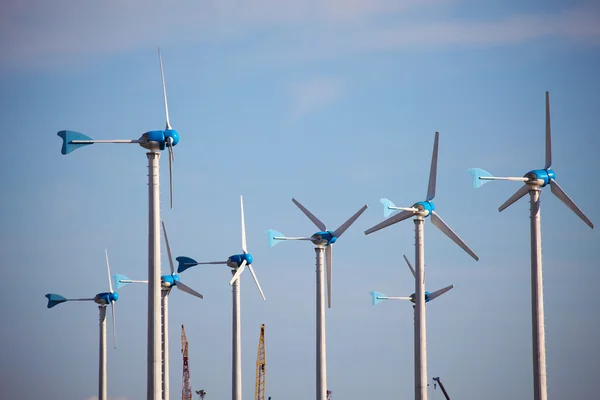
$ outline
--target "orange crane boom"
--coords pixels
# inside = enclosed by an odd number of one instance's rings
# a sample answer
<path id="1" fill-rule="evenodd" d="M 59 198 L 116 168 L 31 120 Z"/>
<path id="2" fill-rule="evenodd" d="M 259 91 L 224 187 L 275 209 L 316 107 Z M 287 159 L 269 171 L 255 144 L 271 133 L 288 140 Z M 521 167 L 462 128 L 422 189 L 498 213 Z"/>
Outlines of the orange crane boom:
<path id="1" fill-rule="evenodd" d="M 184 327 L 182 324 L 181 339 L 182 344 L 183 366 L 182 391 L 182 400 L 192 400 L 192 392 L 190 376 L 189 372 L 188 359 L 188 344 Z"/>
<path id="2" fill-rule="evenodd" d="M 266 357 L 264 341 L 264 335 L 265 325 L 261 324 L 260 334 L 258 347 L 258 351 L 256 365 L 256 371 L 255 394 L 255 400 L 264 400 L 265 393 L 266 377 Z"/>

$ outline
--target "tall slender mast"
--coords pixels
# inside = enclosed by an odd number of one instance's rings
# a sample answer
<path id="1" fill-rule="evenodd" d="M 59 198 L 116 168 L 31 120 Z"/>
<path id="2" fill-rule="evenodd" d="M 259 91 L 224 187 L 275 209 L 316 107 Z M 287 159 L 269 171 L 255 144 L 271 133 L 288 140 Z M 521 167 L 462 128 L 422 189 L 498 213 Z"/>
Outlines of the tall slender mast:
<path id="1" fill-rule="evenodd" d="M 326 337 L 325 310 L 324 275 L 324 253 L 325 249 L 320 246 L 315 247 L 316 259 L 316 392 L 316 400 L 326 400 L 327 382 L 326 359 Z"/>
<path id="2" fill-rule="evenodd" d="M 241 342 L 240 309 L 240 280 L 236 279 L 232 285 L 232 298 L 233 302 L 232 313 L 232 400 L 242 400 L 242 393 L 241 354 Z M 232 274 L 235 275 L 236 270 L 232 270 Z"/>
<path id="3" fill-rule="evenodd" d="M 162 380 L 161 325 L 161 295 L 160 262 L 161 258 L 160 237 L 159 162 L 160 153 L 152 151 L 147 153 L 148 161 L 149 211 L 148 264 L 148 345 L 147 364 L 148 372 L 147 400 L 157 400 L 162 398 Z"/>
<path id="4" fill-rule="evenodd" d="M 415 343 L 419 343 L 415 350 L 415 354 L 417 362 L 417 367 L 415 370 L 415 400 L 427 400 L 427 359 L 426 336 L 426 313 L 425 300 L 424 277 L 424 218 L 419 216 L 414 219 L 415 229 L 415 261 L 416 265 L 415 294 L 415 317 Z"/>
<path id="5" fill-rule="evenodd" d="M 170 396 L 170 387 L 169 382 L 170 378 L 169 359 L 169 351 L 168 308 L 168 297 L 170 292 L 170 288 L 166 288 L 161 290 L 162 300 L 162 344 L 163 366 L 162 373 L 163 395 L 163 400 L 169 400 Z"/>
<path id="6" fill-rule="evenodd" d="M 540 189 L 536 187 L 529 191 L 530 197 L 531 250 L 532 322 L 533 358 L 534 380 L 534 400 L 547 400 L 546 364 L 543 294 L 542 269 L 541 234 L 540 223 Z"/>
<path id="7" fill-rule="evenodd" d="M 99 400 L 107 400 L 107 366 L 106 357 L 107 353 L 106 344 L 106 305 L 98 305 L 99 313 L 99 394 L 98 396 Z"/>

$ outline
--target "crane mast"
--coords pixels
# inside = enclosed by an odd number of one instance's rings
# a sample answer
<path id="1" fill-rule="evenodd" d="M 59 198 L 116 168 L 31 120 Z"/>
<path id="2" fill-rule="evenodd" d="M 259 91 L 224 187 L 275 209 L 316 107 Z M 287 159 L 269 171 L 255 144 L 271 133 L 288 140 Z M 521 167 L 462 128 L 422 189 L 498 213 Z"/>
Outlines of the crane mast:
<path id="1" fill-rule="evenodd" d="M 256 371 L 255 394 L 255 400 L 264 400 L 265 393 L 266 375 L 266 358 L 264 342 L 264 335 L 265 325 L 261 324 L 260 334 L 258 347 L 258 351 L 256 365 Z"/>
<path id="2" fill-rule="evenodd" d="M 439 377 L 433 377 L 434 385 L 434 390 L 435 388 L 436 383 L 439 384 L 440 387 L 444 395 L 446 400 L 450 400 L 450 398 L 446 390 Z"/>
<path id="3" fill-rule="evenodd" d="M 181 339 L 182 344 L 183 364 L 182 392 L 182 400 L 192 400 L 192 391 L 189 371 L 188 360 L 188 344 L 184 327 L 182 324 Z"/>

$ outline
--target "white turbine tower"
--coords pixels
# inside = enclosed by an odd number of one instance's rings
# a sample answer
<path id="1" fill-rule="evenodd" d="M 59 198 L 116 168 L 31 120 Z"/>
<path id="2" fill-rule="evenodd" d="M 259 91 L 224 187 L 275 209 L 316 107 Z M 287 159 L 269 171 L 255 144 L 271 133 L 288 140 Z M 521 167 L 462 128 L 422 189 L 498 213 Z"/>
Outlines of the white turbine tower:
<path id="1" fill-rule="evenodd" d="M 327 288 L 328 306 L 331 307 L 332 267 L 332 246 L 337 240 L 356 220 L 367 208 L 367 205 L 364 206 L 335 231 L 328 231 L 324 223 L 322 222 L 300 203 L 292 198 L 293 203 L 321 230 L 310 237 L 286 237 L 278 231 L 272 230 L 265 231 L 269 236 L 269 246 L 273 246 L 282 240 L 306 240 L 310 241 L 315 245 L 316 259 L 316 400 L 326 400 L 327 396 L 326 353 L 325 309 L 324 288 L 323 282 L 324 278 L 324 272 L 323 268 L 324 260 L 323 253 L 325 252 L 327 261 L 326 265 L 327 271 Z"/>
<path id="2" fill-rule="evenodd" d="M 64 156 L 81 147 L 98 143 L 137 144 L 148 150 L 147 154 L 148 164 L 149 225 L 148 242 L 148 275 L 149 279 L 148 292 L 148 329 L 147 352 L 147 400 L 157 400 L 161 398 L 162 389 L 161 380 L 162 361 L 161 346 L 161 314 L 160 310 L 161 296 L 160 238 L 159 169 L 160 151 L 167 147 L 169 154 L 170 194 L 171 209 L 173 195 L 172 174 L 173 148 L 179 141 L 179 133 L 170 126 L 165 82 L 160 49 L 158 49 L 166 120 L 166 126 L 164 130 L 147 131 L 138 140 L 95 140 L 80 132 L 65 130 L 60 131 L 56 134 L 63 139 L 61 152 Z"/>
<path id="3" fill-rule="evenodd" d="M 108 273 L 109 287 L 109 292 L 98 293 L 94 298 L 88 298 L 68 299 L 60 295 L 51 293 L 44 295 L 48 300 L 47 308 L 51 308 L 61 303 L 69 301 L 93 301 L 98 304 L 99 314 L 99 372 L 98 395 L 98 400 L 107 400 L 107 365 L 106 358 L 107 354 L 106 343 L 106 306 L 110 303 L 113 322 L 113 336 L 114 348 L 116 348 L 116 328 L 114 303 L 118 300 L 119 296 L 113 289 L 110 274 L 110 269 L 108 259 L 107 250 L 105 250 L 106 264 Z"/>
<path id="4" fill-rule="evenodd" d="M 168 325 L 169 319 L 168 315 L 169 309 L 168 301 L 171 290 L 175 287 L 184 292 L 199 298 L 203 300 L 203 295 L 196 291 L 181 282 L 180 277 L 175 272 L 170 246 L 165 225 L 163 220 L 162 225 L 169 262 L 171 275 L 165 275 L 161 276 L 161 302 L 162 330 L 161 328 L 163 361 L 162 366 L 162 380 L 163 400 L 169 400 L 170 396 L 170 384 L 169 379 L 170 375 L 169 358 L 169 332 Z M 149 280 L 133 280 L 124 275 L 116 274 L 113 277 L 116 289 L 131 283 L 143 283 L 147 284 Z"/>
<path id="5" fill-rule="evenodd" d="M 415 203 L 412 207 L 397 207 L 389 200 L 384 198 L 380 200 L 384 206 L 384 216 L 390 215 L 390 210 L 401 210 L 401 212 L 390 217 L 366 231 L 367 235 L 414 216 L 415 232 L 415 255 L 416 265 L 415 294 L 416 298 L 415 317 L 415 335 L 418 342 L 416 358 L 417 362 L 415 373 L 415 400 L 427 400 L 427 370 L 425 302 L 424 277 L 424 248 L 423 227 L 425 218 L 431 216 L 432 223 L 459 246 L 476 260 L 480 260 L 477 256 L 442 219 L 434 210 L 434 205 L 432 201 L 435 196 L 438 151 L 439 133 L 435 132 L 434 143 L 428 189 L 426 200 Z"/>
<path id="6" fill-rule="evenodd" d="M 233 276 L 229 282 L 232 287 L 232 400 L 242 400 L 242 394 L 241 352 L 241 334 L 240 311 L 240 276 L 247 266 L 264 301 L 265 297 L 252 266 L 253 259 L 247 249 L 243 201 L 243 197 L 240 195 L 241 216 L 242 254 L 232 255 L 225 261 L 198 262 L 189 257 L 181 256 L 176 258 L 179 264 L 177 272 L 181 273 L 191 267 L 198 265 L 217 264 L 224 264 L 231 268 Z"/>
<path id="7" fill-rule="evenodd" d="M 550 169 L 552 162 L 551 135 L 549 93 L 546 91 L 546 124 L 545 165 L 544 169 L 533 170 L 521 177 L 495 177 L 483 169 L 475 168 L 469 170 L 473 176 L 473 183 L 475 188 L 481 187 L 485 182 L 493 180 L 503 180 L 523 182 L 523 186 L 503 204 L 499 208 L 500 213 L 528 193 L 530 197 L 531 262 L 532 310 L 533 369 L 534 393 L 534 400 L 547 400 L 545 336 L 542 275 L 541 233 L 540 222 L 540 194 L 543 187 L 550 185 L 551 192 L 592 229 L 594 225 L 576 205 L 557 183 L 554 171 Z"/>

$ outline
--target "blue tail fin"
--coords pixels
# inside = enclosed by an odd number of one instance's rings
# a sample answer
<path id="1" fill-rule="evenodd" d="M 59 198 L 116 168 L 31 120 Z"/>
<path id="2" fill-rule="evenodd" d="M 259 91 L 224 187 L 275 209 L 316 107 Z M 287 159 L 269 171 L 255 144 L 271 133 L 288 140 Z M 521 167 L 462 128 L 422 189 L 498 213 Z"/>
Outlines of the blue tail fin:
<path id="1" fill-rule="evenodd" d="M 383 204 L 384 208 L 384 217 L 386 218 L 391 214 L 397 210 L 392 210 L 387 207 L 393 207 L 395 206 L 393 202 L 386 198 L 381 198 L 380 201 Z"/>
<path id="2" fill-rule="evenodd" d="M 47 308 L 51 308 L 59 304 L 67 301 L 68 300 L 64 297 L 57 294 L 53 294 L 49 293 L 51 294 L 46 294 L 45 297 L 49 299 L 48 300 Z"/>
<path id="3" fill-rule="evenodd" d="M 384 300 L 377 297 L 385 297 L 385 294 L 384 294 L 380 292 L 372 291 L 370 293 L 372 297 L 372 305 L 375 306 Z"/>
<path id="4" fill-rule="evenodd" d="M 197 264 L 197 263 L 198 262 L 191 258 L 183 256 L 180 256 L 175 259 L 179 262 L 177 272 L 180 273 L 184 272 L 184 271 L 193 266 Z"/>
<path id="5" fill-rule="evenodd" d="M 81 143 L 75 144 L 71 143 L 72 141 L 83 140 L 92 140 L 90 137 L 80 132 L 63 130 L 58 132 L 57 135 L 63 139 L 63 142 L 61 152 L 64 155 L 68 154 L 73 151 L 80 147 L 92 144 L 94 143 Z"/>
<path id="6" fill-rule="evenodd" d="M 468 170 L 471 174 L 473 177 L 473 186 L 474 188 L 478 188 L 490 181 L 488 180 L 482 180 L 478 178 L 483 177 L 492 177 L 493 175 L 486 171 L 482 169 L 478 168 L 472 168 Z"/>
<path id="7" fill-rule="evenodd" d="M 127 276 L 119 274 L 115 274 L 111 277 L 113 277 L 114 287 L 115 290 L 117 290 L 122 287 L 126 285 L 132 283 L 130 282 L 121 282 L 121 280 L 131 280 Z"/>
<path id="8" fill-rule="evenodd" d="M 283 237 L 285 236 L 281 233 L 275 230 L 271 229 L 268 230 L 264 232 L 269 236 L 268 243 L 270 248 L 274 246 L 280 242 L 280 240 L 276 239 L 273 238 L 276 237 Z"/>

